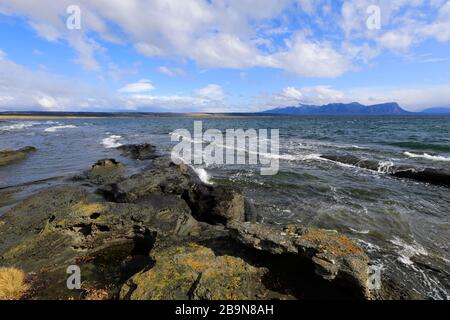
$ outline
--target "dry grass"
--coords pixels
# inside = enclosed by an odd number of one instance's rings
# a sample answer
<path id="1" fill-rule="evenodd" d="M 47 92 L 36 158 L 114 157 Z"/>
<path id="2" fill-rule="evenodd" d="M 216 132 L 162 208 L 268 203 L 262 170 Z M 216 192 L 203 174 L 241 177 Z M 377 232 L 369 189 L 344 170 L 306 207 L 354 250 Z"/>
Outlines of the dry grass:
<path id="1" fill-rule="evenodd" d="M 26 277 L 25 273 L 21 270 L 14 268 L 10 268 L 0 267 L 0 300 L 19 300 L 24 294 L 28 290 L 28 286 L 25 282 Z"/>

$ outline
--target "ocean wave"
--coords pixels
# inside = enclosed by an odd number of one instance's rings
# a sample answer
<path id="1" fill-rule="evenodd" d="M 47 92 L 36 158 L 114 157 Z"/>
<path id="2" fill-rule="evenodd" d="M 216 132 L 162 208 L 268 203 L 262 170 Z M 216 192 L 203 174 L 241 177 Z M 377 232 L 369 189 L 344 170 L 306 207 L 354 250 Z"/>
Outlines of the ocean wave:
<path id="1" fill-rule="evenodd" d="M 214 184 L 211 182 L 211 178 L 207 171 L 203 168 L 199 167 L 196 167 L 187 162 L 186 160 L 181 157 L 175 157 L 179 160 L 191 168 L 196 174 L 201 181 L 206 184 L 210 185 Z M 176 156 L 172 154 L 172 158 Z"/>
<path id="2" fill-rule="evenodd" d="M 39 122 L 22 122 L 20 123 L 16 123 L 6 126 L 2 126 L 0 127 L 0 131 L 10 131 L 21 130 L 30 127 L 40 124 Z"/>
<path id="3" fill-rule="evenodd" d="M 422 154 L 417 154 L 409 152 L 404 152 L 404 156 L 405 155 L 411 158 L 420 158 L 435 161 L 450 161 L 450 157 L 438 156 L 431 155 L 426 153 Z"/>
<path id="4" fill-rule="evenodd" d="M 116 135 L 112 135 L 108 137 L 103 139 L 102 142 L 102 143 L 107 149 L 117 148 L 123 145 L 122 144 L 118 142 L 122 137 L 123 136 Z"/>
<path id="5" fill-rule="evenodd" d="M 211 179 L 207 171 L 203 168 L 198 168 L 191 166 L 190 166 L 196 173 L 200 180 L 206 184 L 212 184 L 210 179 Z"/>
<path id="6" fill-rule="evenodd" d="M 378 173 L 390 173 L 391 171 L 391 169 L 394 165 L 395 164 L 391 161 L 380 161 L 378 165 Z"/>
<path id="7" fill-rule="evenodd" d="M 359 234 L 369 234 L 370 232 L 370 230 L 357 230 L 352 228 L 348 228 L 353 232 Z"/>
<path id="8" fill-rule="evenodd" d="M 47 128 L 43 131 L 48 132 L 54 132 L 65 129 L 72 129 L 77 128 L 77 126 L 71 125 L 63 125 L 61 126 L 55 126 Z"/>
<path id="9" fill-rule="evenodd" d="M 394 239 L 390 240 L 390 242 L 398 247 L 399 247 L 399 251 L 397 252 L 399 255 L 398 260 L 406 265 L 412 265 L 415 263 L 410 259 L 413 257 L 419 255 L 428 256 L 428 253 L 424 247 L 417 243 L 411 244 L 409 244 L 404 241 L 398 237 L 394 237 Z"/>
<path id="10" fill-rule="evenodd" d="M 406 149 L 421 150 L 428 150 L 446 152 L 450 152 L 450 147 L 449 145 L 441 144 L 428 143 L 418 142 L 396 142 L 388 144 L 394 146 L 395 146 Z"/>

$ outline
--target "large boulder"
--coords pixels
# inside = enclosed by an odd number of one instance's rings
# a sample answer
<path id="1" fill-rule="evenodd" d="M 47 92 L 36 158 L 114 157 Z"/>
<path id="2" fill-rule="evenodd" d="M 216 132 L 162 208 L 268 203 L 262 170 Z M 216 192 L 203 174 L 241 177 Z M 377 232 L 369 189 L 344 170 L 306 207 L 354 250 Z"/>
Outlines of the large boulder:
<path id="1" fill-rule="evenodd" d="M 124 145 L 117 148 L 118 150 L 122 151 L 122 155 L 125 156 L 129 157 L 136 160 L 149 160 L 157 158 L 158 156 L 156 152 L 156 147 L 150 144 L 133 144 L 131 145 Z"/>
<path id="2" fill-rule="evenodd" d="M 229 256 L 218 256 L 209 248 L 193 243 L 178 245 L 152 253 L 156 263 L 152 269 L 137 274 L 130 279 L 122 288 L 120 295 L 121 299 L 146 300 L 240 300 L 269 298 L 277 295 L 264 287 L 261 280 L 267 270 L 250 265 L 240 258 Z"/>
<path id="3" fill-rule="evenodd" d="M 177 165 L 167 158 L 160 158 L 155 160 L 147 170 L 116 183 L 103 187 L 98 191 L 111 201 L 123 203 L 138 203 L 145 202 L 147 198 L 154 194 L 164 194 L 177 195 L 189 205 L 192 214 L 197 220 L 214 224 L 226 224 L 231 221 L 254 221 L 256 214 L 254 208 L 249 201 L 246 200 L 242 192 L 236 188 L 220 186 L 213 186 L 204 184 L 190 167 L 184 164 Z"/>
<path id="4" fill-rule="evenodd" d="M 92 183 L 100 185 L 106 184 L 110 184 L 118 181 L 122 178 L 125 168 L 122 164 L 114 159 L 103 159 L 92 165 L 91 169 L 86 172 L 86 178 Z"/>
<path id="5" fill-rule="evenodd" d="M 0 151 L 0 166 L 8 165 L 15 162 L 25 159 L 29 154 L 36 151 L 36 148 L 28 146 L 17 150 L 6 150 Z"/>
<path id="6" fill-rule="evenodd" d="M 65 269 L 71 265 L 78 265 L 82 268 L 83 284 L 90 286 L 109 287 L 113 296 L 118 293 L 121 284 L 132 275 L 151 264 L 149 253 L 158 237 L 165 241 L 196 235 L 200 230 L 198 223 L 190 214 L 190 210 L 184 201 L 173 195 L 154 195 L 146 200 L 145 205 L 104 202 L 80 188 L 70 187 L 59 187 L 43 191 L 23 201 L 0 218 L 0 265 L 20 268 L 28 273 L 37 275 L 36 286 L 41 288 L 34 293 L 33 298 L 71 298 L 74 293 L 67 289 L 65 282 L 66 276 Z"/>
<path id="7" fill-rule="evenodd" d="M 363 159 L 350 155 L 339 155 L 327 154 L 321 156 L 321 158 L 332 161 L 350 165 L 387 174 L 394 177 L 415 180 L 417 181 L 446 187 L 450 187 L 450 171 L 445 169 L 423 168 L 412 166 L 389 164 L 388 165 L 384 162 L 373 160 Z"/>
<path id="8" fill-rule="evenodd" d="M 363 298 L 370 298 L 370 293 L 368 289 L 368 267 L 369 259 L 362 249 L 348 238 L 333 231 L 303 227 L 299 225 L 291 225 L 281 229 L 261 224 L 241 223 L 232 223 L 229 227 L 231 237 L 250 248 L 269 253 L 274 256 L 290 255 L 294 255 L 313 264 L 316 275 L 339 286 L 346 288 L 356 297 Z"/>

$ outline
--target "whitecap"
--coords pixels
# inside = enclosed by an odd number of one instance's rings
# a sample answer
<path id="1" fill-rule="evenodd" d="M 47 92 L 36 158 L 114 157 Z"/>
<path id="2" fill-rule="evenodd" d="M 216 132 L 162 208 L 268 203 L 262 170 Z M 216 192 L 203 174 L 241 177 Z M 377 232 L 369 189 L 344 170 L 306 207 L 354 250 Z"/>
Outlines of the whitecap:
<path id="1" fill-rule="evenodd" d="M 417 154 L 409 152 L 404 152 L 404 156 L 405 155 L 411 158 L 420 158 L 435 161 L 450 161 L 450 157 L 438 156 L 431 155 L 426 153 L 422 154 Z"/>
<path id="2" fill-rule="evenodd" d="M 54 132 L 65 129 L 72 129 L 77 128 L 76 126 L 72 125 L 65 125 L 63 126 L 55 126 L 47 128 L 43 131 L 48 132 Z"/>
<path id="3" fill-rule="evenodd" d="M 196 173 L 200 180 L 206 184 L 212 184 L 210 180 L 210 177 L 207 171 L 203 168 L 196 168 L 192 166 L 190 166 Z"/>
<path id="4" fill-rule="evenodd" d="M 20 122 L 22 123 L 17 123 L 6 126 L 4 126 L 0 127 L 0 130 L 3 131 L 8 131 L 21 130 L 26 128 L 31 127 L 35 125 L 40 124 L 39 122 Z"/>
<path id="5" fill-rule="evenodd" d="M 352 228 L 348 228 L 353 232 L 359 234 L 369 234 L 370 232 L 370 230 L 357 230 Z"/>
<path id="6" fill-rule="evenodd" d="M 417 243 L 411 244 L 409 244 L 405 242 L 401 239 L 397 237 L 393 237 L 395 238 L 389 241 L 400 249 L 398 252 L 399 255 L 398 260 L 403 263 L 407 265 L 412 265 L 414 264 L 411 258 L 415 256 L 420 255 L 426 256 L 429 254 L 428 253 L 424 247 Z"/>
<path id="7" fill-rule="evenodd" d="M 185 164 L 191 168 L 196 174 L 201 181 L 206 184 L 210 185 L 214 184 L 211 182 L 211 178 L 207 171 L 203 168 L 199 167 L 195 167 L 189 163 L 184 159 L 174 154 L 172 154 L 172 159 L 175 163 L 175 159 L 179 161 L 178 164 L 181 162 Z"/>
<path id="8" fill-rule="evenodd" d="M 102 143 L 107 149 L 117 148 L 123 145 L 119 142 L 118 142 L 122 137 L 123 136 L 116 135 L 112 135 L 108 137 L 103 139 L 102 142 Z"/>
<path id="9" fill-rule="evenodd" d="M 389 173 L 394 165 L 395 164 L 391 161 L 380 161 L 378 165 L 378 170 L 376 170 L 380 173 Z"/>

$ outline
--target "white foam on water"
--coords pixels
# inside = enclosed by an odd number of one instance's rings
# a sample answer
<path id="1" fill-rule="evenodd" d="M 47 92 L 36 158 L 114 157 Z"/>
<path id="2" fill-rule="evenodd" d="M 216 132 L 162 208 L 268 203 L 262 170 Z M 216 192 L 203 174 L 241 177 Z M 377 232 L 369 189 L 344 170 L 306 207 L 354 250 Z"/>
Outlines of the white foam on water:
<path id="1" fill-rule="evenodd" d="M 319 160 L 323 160 L 320 154 L 299 155 L 289 154 L 274 154 L 258 152 L 255 152 L 245 148 L 244 149 L 240 148 L 231 147 L 224 144 L 219 144 L 215 142 L 194 140 L 177 134 L 171 133 L 171 134 L 178 138 L 183 137 L 187 142 L 196 144 L 209 143 L 225 149 L 235 150 L 235 152 L 244 152 L 248 154 L 255 155 L 268 159 L 274 159 L 290 161 L 298 161 Z"/>
<path id="2" fill-rule="evenodd" d="M 200 180 L 206 184 L 212 184 L 210 180 L 210 177 L 207 171 L 203 168 L 196 168 L 192 166 L 190 166 L 196 173 Z"/>
<path id="3" fill-rule="evenodd" d="M 405 242 L 401 239 L 397 237 L 393 237 L 395 238 L 389 241 L 398 247 L 399 247 L 398 255 L 399 254 L 398 260 L 403 263 L 407 265 L 412 265 L 415 263 L 410 259 L 413 257 L 419 255 L 428 256 L 428 253 L 424 247 L 417 243 L 411 244 L 409 244 Z"/>
<path id="4" fill-rule="evenodd" d="M 20 130 L 40 124 L 39 122 L 20 122 L 22 123 L 17 123 L 10 125 L 6 126 L 2 126 L 0 127 L 0 131 L 9 131 Z"/>
<path id="5" fill-rule="evenodd" d="M 389 173 L 391 168 L 395 165 L 394 164 L 392 161 L 381 161 L 380 163 L 379 161 L 378 170 L 376 170 L 380 173 Z"/>
<path id="6" fill-rule="evenodd" d="M 119 142 L 118 142 L 122 137 L 123 136 L 116 135 L 112 135 L 108 137 L 103 139 L 102 142 L 102 143 L 107 149 L 117 148 L 123 145 Z"/>
<path id="7" fill-rule="evenodd" d="M 370 232 L 370 230 L 357 230 L 352 228 L 348 228 L 353 232 L 359 234 L 369 234 Z"/>
<path id="8" fill-rule="evenodd" d="M 212 181 L 211 183 L 211 178 L 207 171 L 203 168 L 197 167 L 195 167 L 189 163 L 184 160 L 186 159 L 184 159 L 173 154 L 172 153 L 172 157 L 175 157 L 182 162 L 191 168 L 197 175 L 200 180 L 204 183 L 209 185 L 213 185 Z"/>
<path id="9" fill-rule="evenodd" d="M 379 246 L 374 244 L 367 241 L 365 241 L 361 239 L 356 239 L 356 241 L 362 244 L 368 252 L 372 252 L 379 251 L 382 249 Z"/>
<path id="10" fill-rule="evenodd" d="M 426 153 L 422 154 L 417 154 L 409 152 L 404 152 L 404 156 L 405 155 L 411 158 L 420 158 L 435 161 L 450 161 L 450 157 L 438 156 L 431 155 Z"/>
<path id="11" fill-rule="evenodd" d="M 77 126 L 71 125 L 65 125 L 63 126 L 55 126 L 47 128 L 43 131 L 48 132 L 54 132 L 66 129 L 72 129 L 77 128 Z"/>

